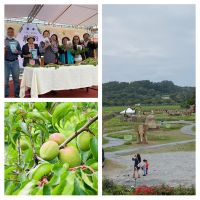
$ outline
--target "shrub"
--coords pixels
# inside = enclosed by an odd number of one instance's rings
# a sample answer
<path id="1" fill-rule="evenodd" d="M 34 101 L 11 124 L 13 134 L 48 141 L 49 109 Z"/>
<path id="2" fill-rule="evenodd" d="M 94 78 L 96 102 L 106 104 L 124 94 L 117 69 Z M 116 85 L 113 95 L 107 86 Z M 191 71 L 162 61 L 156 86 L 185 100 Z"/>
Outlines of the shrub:
<path id="1" fill-rule="evenodd" d="M 130 194 L 131 190 L 129 187 L 117 184 L 116 184 L 111 180 L 107 179 L 103 179 L 103 184 L 102 182 L 103 188 L 103 194 L 106 195 L 126 195 Z"/>
<path id="2" fill-rule="evenodd" d="M 136 195 L 195 195 L 195 189 L 193 185 L 190 187 L 181 186 L 181 185 L 177 187 L 173 187 L 166 185 L 162 184 L 164 185 L 154 186 L 140 186 L 135 189 L 135 191 L 131 194 Z"/>

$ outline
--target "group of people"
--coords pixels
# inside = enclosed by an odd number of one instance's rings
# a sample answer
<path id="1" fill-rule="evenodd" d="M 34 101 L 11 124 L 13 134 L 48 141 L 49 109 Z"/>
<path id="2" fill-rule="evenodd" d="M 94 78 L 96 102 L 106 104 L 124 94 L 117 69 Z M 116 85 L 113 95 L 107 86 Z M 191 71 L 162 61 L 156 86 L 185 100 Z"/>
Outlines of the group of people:
<path id="1" fill-rule="evenodd" d="M 140 154 L 135 154 L 132 159 L 133 162 L 134 160 L 134 165 L 133 178 L 138 179 L 136 178 L 140 178 L 140 170 L 142 170 L 143 174 L 143 176 L 147 176 L 148 175 L 148 171 L 149 165 L 148 160 L 144 159 L 142 161 Z"/>
<path id="2" fill-rule="evenodd" d="M 9 97 L 9 78 L 11 73 L 14 84 L 14 93 L 15 97 L 19 97 L 19 92 L 20 88 L 19 77 L 20 73 L 18 57 L 20 55 L 23 59 L 23 66 L 25 67 L 30 64 L 31 65 L 40 64 L 44 65 L 51 64 L 74 64 L 78 55 L 79 61 L 84 60 L 90 57 L 95 57 L 94 50 L 98 47 L 97 43 L 91 41 L 90 36 L 88 33 L 83 34 L 83 41 L 81 41 L 79 36 L 75 35 L 71 41 L 69 37 L 63 37 L 61 46 L 59 44 L 58 37 L 55 33 L 51 35 L 49 30 L 45 30 L 43 33 L 43 40 L 38 44 L 35 43 L 35 37 L 30 34 L 27 38 L 27 42 L 21 49 L 20 43 L 14 37 L 14 28 L 10 27 L 7 30 L 7 36 L 5 40 L 5 97 Z"/>

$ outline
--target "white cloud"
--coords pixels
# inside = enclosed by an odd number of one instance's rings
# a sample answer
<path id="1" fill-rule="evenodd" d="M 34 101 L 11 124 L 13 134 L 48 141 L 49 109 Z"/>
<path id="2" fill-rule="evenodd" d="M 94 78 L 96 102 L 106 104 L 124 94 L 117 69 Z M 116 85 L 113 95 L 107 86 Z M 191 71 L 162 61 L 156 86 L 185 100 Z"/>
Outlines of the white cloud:
<path id="1" fill-rule="evenodd" d="M 114 80 L 129 81 L 148 79 L 153 81 L 160 80 L 171 80 L 179 84 L 195 85 L 195 7 L 192 5 L 103 5 L 103 82 Z"/>

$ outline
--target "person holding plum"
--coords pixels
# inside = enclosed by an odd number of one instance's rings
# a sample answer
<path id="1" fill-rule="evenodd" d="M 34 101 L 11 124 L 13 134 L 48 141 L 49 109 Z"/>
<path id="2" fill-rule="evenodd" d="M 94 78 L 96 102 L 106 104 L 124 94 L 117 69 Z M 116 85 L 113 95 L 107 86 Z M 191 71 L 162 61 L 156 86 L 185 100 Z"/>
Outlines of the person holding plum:
<path id="1" fill-rule="evenodd" d="M 57 62 L 58 45 L 58 41 L 56 35 L 52 35 L 54 36 L 51 38 L 50 37 L 50 32 L 49 30 L 45 30 L 43 33 L 43 37 L 44 37 L 43 41 L 40 42 L 39 49 L 41 56 L 44 56 L 44 64 L 56 64 Z M 56 47 L 57 44 L 57 49 Z"/>

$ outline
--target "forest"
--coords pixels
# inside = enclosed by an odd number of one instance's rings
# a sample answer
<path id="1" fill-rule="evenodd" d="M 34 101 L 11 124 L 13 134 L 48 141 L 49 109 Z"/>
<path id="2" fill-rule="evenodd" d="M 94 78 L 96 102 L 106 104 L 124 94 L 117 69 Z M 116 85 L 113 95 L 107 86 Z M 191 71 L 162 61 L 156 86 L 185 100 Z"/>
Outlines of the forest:
<path id="1" fill-rule="evenodd" d="M 175 85 L 172 81 L 152 82 L 148 80 L 141 80 L 143 81 L 124 82 L 120 82 L 116 81 L 104 83 L 103 86 L 103 106 L 128 106 L 136 104 L 149 105 L 173 105 L 178 104 L 183 106 L 181 107 L 187 107 L 190 105 L 194 104 L 195 100 L 195 87 L 183 87 Z"/>

